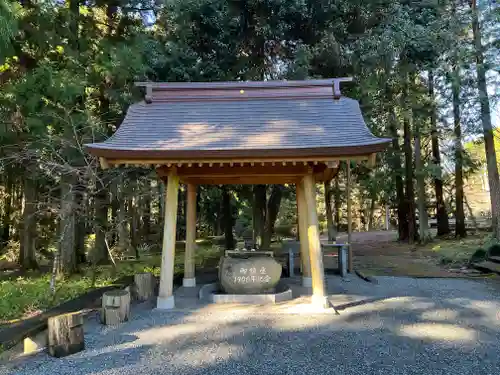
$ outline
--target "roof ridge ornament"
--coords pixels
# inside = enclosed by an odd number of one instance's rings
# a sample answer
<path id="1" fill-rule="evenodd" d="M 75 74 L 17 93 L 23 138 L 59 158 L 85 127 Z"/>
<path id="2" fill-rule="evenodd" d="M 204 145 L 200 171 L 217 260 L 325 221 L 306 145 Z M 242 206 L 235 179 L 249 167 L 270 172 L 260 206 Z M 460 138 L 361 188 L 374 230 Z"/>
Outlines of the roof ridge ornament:
<path id="1" fill-rule="evenodd" d="M 341 98 L 340 83 L 343 82 L 350 82 L 354 79 L 351 77 L 343 77 L 341 78 L 333 78 L 333 96 L 334 100 L 338 100 Z"/>
<path id="2" fill-rule="evenodd" d="M 152 103 L 153 99 L 153 88 L 151 84 L 147 84 L 146 87 L 146 88 L 145 102 L 148 104 Z"/>
<path id="3" fill-rule="evenodd" d="M 136 82 L 135 86 L 144 87 L 146 92 L 144 98 L 145 102 L 149 104 L 155 101 L 191 101 L 214 100 L 246 100 L 258 98 L 291 98 L 295 97 L 307 99 L 314 97 L 331 98 L 333 88 L 333 100 L 339 100 L 342 96 L 340 88 L 340 82 L 353 82 L 353 77 L 341 77 L 337 78 L 308 80 L 289 81 L 283 80 L 259 81 L 255 81 L 199 82 Z"/>

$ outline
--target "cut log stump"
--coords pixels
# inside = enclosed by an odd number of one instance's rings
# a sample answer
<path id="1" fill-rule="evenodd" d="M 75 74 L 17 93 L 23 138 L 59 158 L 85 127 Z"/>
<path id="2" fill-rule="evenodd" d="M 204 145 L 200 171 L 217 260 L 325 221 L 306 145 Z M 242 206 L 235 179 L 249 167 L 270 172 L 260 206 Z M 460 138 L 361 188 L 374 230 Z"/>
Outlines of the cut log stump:
<path id="1" fill-rule="evenodd" d="M 139 273 L 134 276 L 135 289 L 134 289 L 136 298 L 141 301 L 148 300 L 154 296 L 154 284 L 155 280 L 152 273 L 147 272 L 143 273 Z"/>
<path id="2" fill-rule="evenodd" d="M 116 325 L 128 320 L 130 313 L 130 295 L 129 291 L 123 290 L 112 290 L 104 293 L 102 299 L 101 322 L 107 325 Z"/>
<path id="3" fill-rule="evenodd" d="M 51 317 L 48 320 L 48 350 L 50 355 L 54 357 L 62 357 L 82 351 L 85 347 L 84 342 L 83 321 L 83 317 L 81 313 L 77 312 L 75 313 L 69 313 L 57 316 Z"/>

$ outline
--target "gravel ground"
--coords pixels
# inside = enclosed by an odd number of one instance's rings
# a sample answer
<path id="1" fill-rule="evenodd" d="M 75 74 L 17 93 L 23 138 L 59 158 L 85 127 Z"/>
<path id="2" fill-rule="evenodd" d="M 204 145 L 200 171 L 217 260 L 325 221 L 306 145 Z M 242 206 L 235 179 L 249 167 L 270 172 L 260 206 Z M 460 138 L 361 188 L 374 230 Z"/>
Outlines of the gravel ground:
<path id="1" fill-rule="evenodd" d="M 101 327 L 93 316 L 86 325 L 85 337 L 87 350 L 62 359 L 53 359 L 42 353 L 0 368 L 0 374 L 59 375 L 68 374 L 133 375 L 166 374 L 198 375 L 205 374 L 231 375 L 258 374 L 430 374 L 500 374 L 500 286 L 488 282 L 453 279 L 420 279 L 379 277 L 377 286 L 351 277 L 351 282 L 340 282 L 338 277 L 329 282 L 329 290 L 333 293 L 343 292 L 343 298 L 332 297 L 332 301 L 341 308 L 340 315 L 330 314 L 311 315 L 284 313 L 283 307 L 253 307 L 234 309 L 211 305 L 194 310 L 172 311 L 168 312 L 152 310 L 146 305 L 135 307 L 131 321 L 115 328 Z M 350 307 L 342 304 L 357 300 L 357 305 Z"/>

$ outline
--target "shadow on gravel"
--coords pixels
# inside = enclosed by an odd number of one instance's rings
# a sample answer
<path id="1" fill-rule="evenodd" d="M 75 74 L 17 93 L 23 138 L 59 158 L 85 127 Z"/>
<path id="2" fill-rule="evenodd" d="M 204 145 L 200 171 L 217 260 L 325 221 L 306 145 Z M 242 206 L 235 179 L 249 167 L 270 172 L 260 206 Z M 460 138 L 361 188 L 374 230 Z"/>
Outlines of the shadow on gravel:
<path id="1" fill-rule="evenodd" d="M 203 375 L 289 374 L 293 375 L 342 374 L 489 374 L 496 373 L 500 367 L 500 323 L 498 319 L 499 303 L 493 297 L 479 299 L 458 298 L 454 295 L 447 298 L 414 297 L 406 295 L 383 299 L 379 298 L 345 307 L 338 316 L 325 314 L 311 316 L 290 314 L 242 315 L 195 315 L 185 312 L 163 312 L 143 310 L 127 323 L 112 329 L 89 325 L 88 346 L 84 352 L 61 359 L 53 359 L 41 354 L 19 363 L 2 373 L 15 375 L 68 374 L 91 375 L 131 374 L 136 375 L 148 374 Z"/>

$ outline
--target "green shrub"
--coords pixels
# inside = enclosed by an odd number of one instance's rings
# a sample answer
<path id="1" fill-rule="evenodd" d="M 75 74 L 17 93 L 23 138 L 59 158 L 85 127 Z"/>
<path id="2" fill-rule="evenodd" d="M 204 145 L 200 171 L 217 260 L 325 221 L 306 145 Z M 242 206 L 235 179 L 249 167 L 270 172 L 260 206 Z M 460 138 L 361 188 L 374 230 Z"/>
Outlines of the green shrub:
<path id="1" fill-rule="evenodd" d="M 500 257 L 500 244 L 496 243 L 494 244 L 493 244 L 488 248 L 488 252 L 487 253 L 488 257 L 494 256 L 496 257 Z"/>
<path id="2" fill-rule="evenodd" d="M 2 250 L 2 253 L 0 257 L 0 260 L 4 260 L 11 263 L 17 263 L 19 259 L 20 249 L 20 243 L 17 241 L 9 240 Z"/>
<path id="3" fill-rule="evenodd" d="M 22 317 L 28 314 L 46 310 L 78 296 L 94 288 L 110 285 L 117 279 L 142 272 L 151 272 L 156 276 L 160 276 L 161 264 L 161 255 L 144 255 L 139 259 L 125 260 L 117 262 L 116 267 L 112 265 L 103 265 L 83 268 L 81 273 L 68 278 L 56 280 L 56 294 L 52 296 L 50 290 L 50 274 L 35 274 L 31 276 L 19 277 L 13 280 L 0 281 L 0 322 Z M 195 256 L 196 268 L 207 266 L 212 267 L 216 264 L 222 253 L 218 247 L 212 246 L 205 246 L 198 244 Z M 174 274 L 183 274 L 184 256 L 183 252 L 178 252 L 175 257 Z"/>
<path id="4" fill-rule="evenodd" d="M 472 254 L 469 260 L 469 264 L 476 263 L 474 262 L 479 262 L 485 260 L 487 253 L 484 249 L 480 248 L 479 248 Z"/>
<path id="5" fill-rule="evenodd" d="M 297 233 L 297 230 L 296 225 L 290 224 L 286 225 L 279 225 L 275 227 L 275 232 L 276 236 L 281 237 L 289 238 L 296 237 Z"/>
<path id="6" fill-rule="evenodd" d="M 251 220 L 244 216 L 240 216 L 236 219 L 234 227 L 234 231 L 237 237 L 242 237 L 243 233 L 249 228 L 251 227 Z"/>
<path id="7" fill-rule="evenodd" d="M 213 245 L 223 247 L 225 247 L 225 236 L 215 236 L 212 241 Z M 234 243 L 233 247 L 236 247 L 237 243 L 237 241 L 235 237 L 234 239 Z"/>
<path id="8" fill-rule="evenodd" d="M 440 258 L 440 264 L 443 265 L 447 265 L 452 263 L 454 261 L 451 258 L 443 256 L 443 257 Z"/>
<path id="9" fill-rule="evenodd" d="M 245 239 L 249 239 L 253 238 L 253 230 L 252 228 L 248 228 L 244 230 L 241 236 L 241 237 Z"/>

